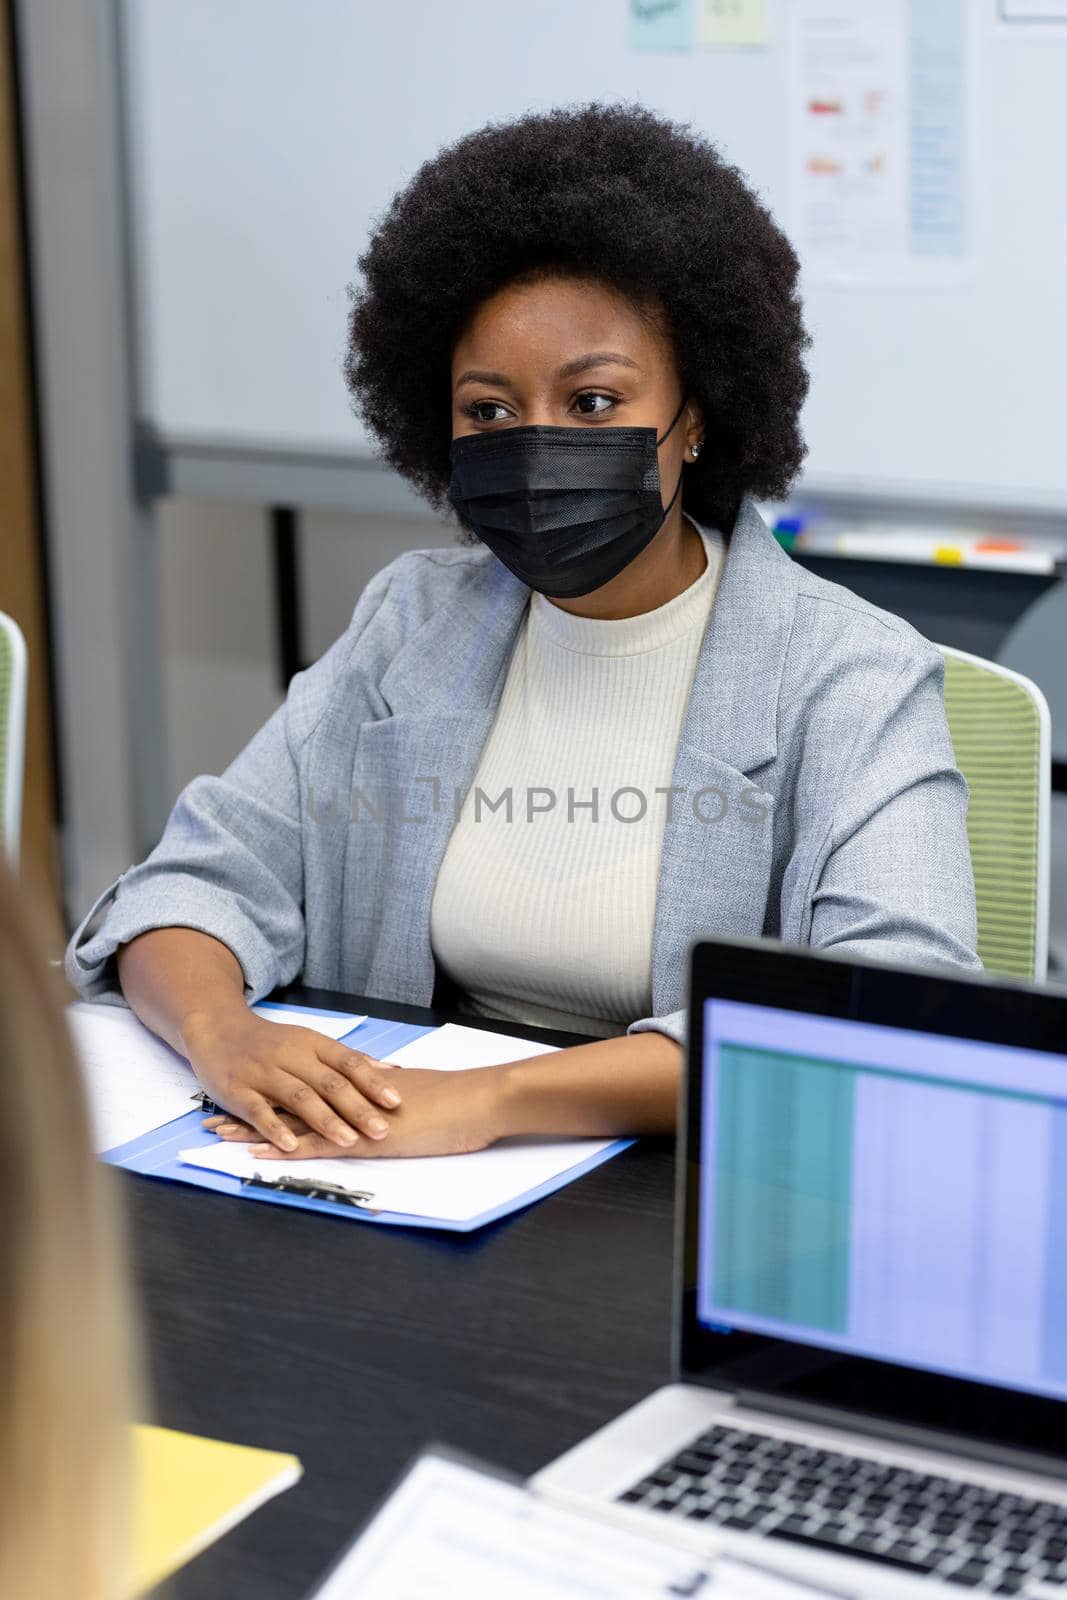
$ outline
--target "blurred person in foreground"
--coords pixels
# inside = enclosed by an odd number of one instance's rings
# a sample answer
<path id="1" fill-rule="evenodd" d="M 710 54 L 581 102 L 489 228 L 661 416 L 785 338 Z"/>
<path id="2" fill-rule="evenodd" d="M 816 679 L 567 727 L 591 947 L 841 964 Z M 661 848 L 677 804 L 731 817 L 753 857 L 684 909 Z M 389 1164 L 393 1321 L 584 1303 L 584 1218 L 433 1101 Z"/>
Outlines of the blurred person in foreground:
<path id="1" fill-rule="evenodd" d="M 60 979 L 46 966 L 36 917 L 29 915 L 9 874 L 0 866 L 0 1223 L 0 1595 L 6 1600 L 111 1600 L 128 1593 L 127 1517 L 130 1333 L 116 1214 L 106 1177 L 92 1156 L 87 1110 L 64 1013 Z"/>

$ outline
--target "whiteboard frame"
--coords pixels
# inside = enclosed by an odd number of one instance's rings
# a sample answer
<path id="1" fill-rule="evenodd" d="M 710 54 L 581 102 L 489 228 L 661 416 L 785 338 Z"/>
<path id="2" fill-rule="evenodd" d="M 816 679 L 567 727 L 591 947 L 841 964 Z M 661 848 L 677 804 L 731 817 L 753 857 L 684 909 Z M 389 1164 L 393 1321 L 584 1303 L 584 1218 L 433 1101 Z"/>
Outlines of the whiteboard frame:
<path id="1" fill-rule="evenodd" d="M 136 429 L 135 474 L 141 498 L 149 501 L 162 495 L 289 504 L 308 509 L 348 510 L 354 513 L 436 519 L 438 515 L 390 466 L 368 451 L 351 451 L 309 441 L 306 448 L 295 449 L 290 442 L 256 442 L 191 435 L 169 437 L 142 423 Z M 1021 528 L 1040 521 L 1045 531 L 1065 533 L 1067 497 L 1029 489 L 976 491 L 973 485 L 829 474 L 800 475 L 791 492 L 790 500 L 854 507 L 869 518 L 883 512 L 893 521 L 910 508 L 922 508 L 930 519 L 982 521 L 1002 528 L 1006 518 Z"/>

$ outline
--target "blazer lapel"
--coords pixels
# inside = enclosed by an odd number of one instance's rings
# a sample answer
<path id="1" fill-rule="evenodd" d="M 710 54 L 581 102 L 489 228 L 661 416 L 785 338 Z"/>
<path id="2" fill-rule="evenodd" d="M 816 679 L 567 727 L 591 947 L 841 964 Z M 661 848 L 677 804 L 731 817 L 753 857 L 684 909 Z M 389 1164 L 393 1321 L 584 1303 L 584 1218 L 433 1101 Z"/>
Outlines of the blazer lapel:
<path id="1" fill-rule="evenodd" d="M 671 781 L 676 792 L 664 834 L 653 933 L 653 1009 L 660 1016 L 686 1004 L 689 947 L 696 938 L 712 934 L 761 935 L 772 856 L 772 798 L 752 776 L 776 758 L 778 704 L 782 674 L 796 603 L 796 567 L 770 534 L 751 500 L 745 499 L 730 538 L 713 612 L 701 646 Z"/>
<path id="2" fill-rule="evenodd" d="M 357 765 L 369 788 L 385 797 L 387 814 L 375 826 L 380 856 L 378 882 L 391 888 L 369 911 L 373 916 L 372 954 L 367 991 L 427 1005 L 432 997 L 435 973 L 430 937 L 430 906 L 441 860 L 492 724 L 530 591 L 495 560 L 487 570 L 486 585 L 470 598 L 461 595 L 415 631 L 384 672 L 380 687 L 393 715 L 361 728 Z M 359 828 L 352 827 L 345 876 L 356 898 L 361 880 Z M 349 935 L 359 943 L 358 915 Z"/>

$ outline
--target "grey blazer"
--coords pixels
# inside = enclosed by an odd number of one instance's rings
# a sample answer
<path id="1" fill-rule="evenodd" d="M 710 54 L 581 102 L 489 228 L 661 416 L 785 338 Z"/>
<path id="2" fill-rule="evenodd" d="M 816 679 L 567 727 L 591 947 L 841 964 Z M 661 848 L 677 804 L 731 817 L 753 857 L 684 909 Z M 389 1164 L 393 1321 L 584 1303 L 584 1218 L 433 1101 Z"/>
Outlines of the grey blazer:
<path id="1" fill-rule="evenodd" d="M 222 775 L 198 777 L 180 794 L 158 847 L 100 894 L 69 942 L 65 970 L 82 996 L 121 1003 L 113 958 L 118 945 L 155 926 L 183 925 L 210 933 L 230 947 L 241 964 L 250 1002 L 298 976 L 309 984 L 412 1003 L 429 1004 L 435 984 L 429 905 L 453 823 L 455 798 L 468 788 L 493 717 L 530 592 L 482 546 L 405 553 L 376 575 L 361 594 L 347 631 L 316 664 L 293 680 L 285 702 Z M 733 531 L 710 624 L 703 639 L 676 757 L 653 922 L 652 1015 L 630 1023 L 683 1039 L 688 946 L 702 934 L 761 935 L 884 959 L 977 967 L 974 889 L 965 825 L 967 785 L 956 767 L 942 703 L 943 665 L 938 651 L 906 623 L 794 564 L 746 500 Z"/>

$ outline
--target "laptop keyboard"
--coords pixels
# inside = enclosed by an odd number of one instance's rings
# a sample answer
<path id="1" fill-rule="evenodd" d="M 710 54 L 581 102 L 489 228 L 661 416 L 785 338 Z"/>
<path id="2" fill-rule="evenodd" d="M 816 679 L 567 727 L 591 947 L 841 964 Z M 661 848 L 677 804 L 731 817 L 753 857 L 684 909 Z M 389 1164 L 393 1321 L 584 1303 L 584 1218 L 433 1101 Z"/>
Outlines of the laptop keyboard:
<path id="1" fill-rule="evenodd" d="M 715 1426 L 618 1498 L 623 1502 L 730 1529 L 750 1531 L 824 1551 L 857 1556 L 988 1593 L 1016 1595 L 1033 1583 L 1067 1584 L 1067 1507 L 1057 1504 L 784 1439 L 727 1426 Z"/>

